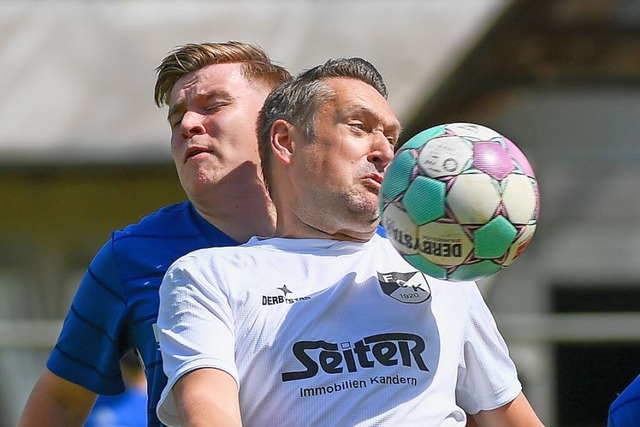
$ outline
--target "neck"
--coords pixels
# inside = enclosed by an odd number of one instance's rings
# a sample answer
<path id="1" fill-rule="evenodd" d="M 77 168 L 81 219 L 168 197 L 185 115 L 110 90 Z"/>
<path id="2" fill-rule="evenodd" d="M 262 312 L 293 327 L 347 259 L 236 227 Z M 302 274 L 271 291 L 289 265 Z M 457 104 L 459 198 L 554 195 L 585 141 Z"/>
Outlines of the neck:
<path id="1" fill-rule="evenodd" d="M 243 243 L 253 236 L 272 236 L 275 229 L 276 214 L 274 206 L 262 186 L 248 187 L 244 186 L 236 186 L 228 190 L 217 188 L 213 192 L 216 197 L 211 197 L 211 193 L 205 200 L 200 200 L 192 196 L 191 200 L 198 213 L 206 220 L 220 230 L 238 242 Z M 242 187 L 242 191 L 237 190 Z"/>
<path id="2" fill-rule="evenodd" d="M 359 242 L 363 243 L 370 240 L 375 234 L 378 222 L 354 224 L 349 228 L 341 228 L 333 227 L 328 224 L 317 226 L 303 221 L 291 211 L 287 210 L 284 214 L 281 208 L 278 218 L 276 229 L 274 235 L 278 237 L 293 238 L 309 238 Z"/>

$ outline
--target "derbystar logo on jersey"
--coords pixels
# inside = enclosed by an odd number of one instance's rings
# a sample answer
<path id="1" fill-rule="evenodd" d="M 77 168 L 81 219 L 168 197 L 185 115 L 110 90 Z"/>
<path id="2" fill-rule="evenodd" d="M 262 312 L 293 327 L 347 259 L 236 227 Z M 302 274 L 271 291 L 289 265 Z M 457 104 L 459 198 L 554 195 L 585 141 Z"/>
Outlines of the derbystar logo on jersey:
<path id="1" fill-rule="evenodd" d="M 304 300 L 308 300 L 311 298 L 307 296 L 299 297 L 288 296 L 291 294 L 293 294 L 293 292 L 289 290 L 285 284 L 281 287 L 277 288 L 282 294 L 268 295 L 262 295 L 262 305 L 292 304 L 299 301 Z"/>

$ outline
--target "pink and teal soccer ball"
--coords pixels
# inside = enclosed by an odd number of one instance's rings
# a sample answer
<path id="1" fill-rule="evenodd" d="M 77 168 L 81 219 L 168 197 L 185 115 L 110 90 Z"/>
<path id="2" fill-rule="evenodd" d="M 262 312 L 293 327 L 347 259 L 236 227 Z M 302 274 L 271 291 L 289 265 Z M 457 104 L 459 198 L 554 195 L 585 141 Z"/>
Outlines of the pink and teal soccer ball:
<path id="1" fill-rule="evenodd" d="M 381 222 L 391 243 L 411 265 L 433 277 L 454 281 L 479 280 L 490 276 L 513 263 L 530 242 L 536 229 L 539 213 L 539 189 L 533 170 L 524 154 L 507 138 L 495 131 L 481 125 L 465 123 L 451 123 L 430 128 L 415 135 L 400 148 L 388 168 L 382 184 L 380 199 Z"/>

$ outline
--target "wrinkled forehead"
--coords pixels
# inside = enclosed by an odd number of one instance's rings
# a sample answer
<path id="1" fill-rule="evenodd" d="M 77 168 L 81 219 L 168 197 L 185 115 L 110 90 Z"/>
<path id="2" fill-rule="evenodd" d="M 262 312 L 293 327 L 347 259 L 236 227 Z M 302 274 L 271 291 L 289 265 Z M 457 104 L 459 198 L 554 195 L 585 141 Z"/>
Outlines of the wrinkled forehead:
<path id="1" fill-rule="evenodd" d="M 232 92 L 242 89 L 247 89 L 251 86 L 245 77 L 242 71 L 242 65 L 238 63 L 227 63 L 223 64 L 212 64 L 186 74 L 178 79 L 171 90 L 169 101 L 169 106 L 185 97 L 194 96 L 215 90 Z"/>
<path id="2" fill-rule="evenodd" d="M 400 128 L 399 120 L 385 97 L 372 86 L 365 82 L 355 78 L 337 77 L 323 79 L 323 83 L 333 91 L 332 103 L 338 112 L 342 114 L 365 113 L 374 117 L 386 127 Z"/>

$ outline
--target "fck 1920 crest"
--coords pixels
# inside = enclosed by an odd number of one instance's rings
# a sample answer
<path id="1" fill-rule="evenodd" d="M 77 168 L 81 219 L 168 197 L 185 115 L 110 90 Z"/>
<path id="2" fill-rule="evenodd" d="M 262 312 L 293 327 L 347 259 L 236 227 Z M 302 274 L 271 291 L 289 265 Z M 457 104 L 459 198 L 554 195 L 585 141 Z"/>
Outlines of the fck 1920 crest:
<path id="1" fill-rule="evenodd" d="M 401 272 L 377 273 L 380 286 L 384 293 L 398 301 L 411 304 L 421 303 L 428 300 L 432 294 L 427 279 L 423 273 L 416 271 L 415 272 L 399 273 Z"/>

